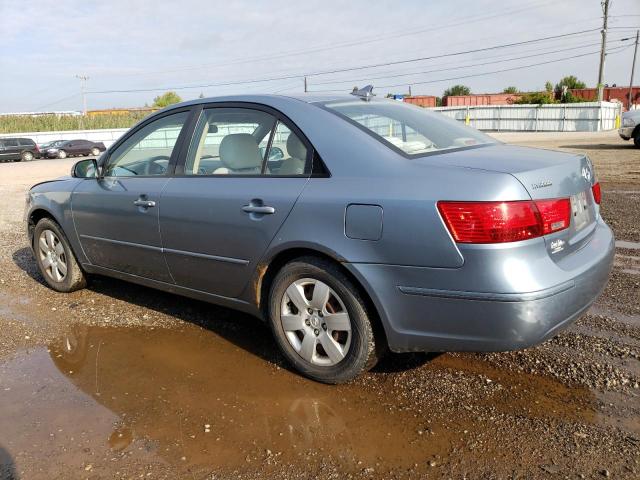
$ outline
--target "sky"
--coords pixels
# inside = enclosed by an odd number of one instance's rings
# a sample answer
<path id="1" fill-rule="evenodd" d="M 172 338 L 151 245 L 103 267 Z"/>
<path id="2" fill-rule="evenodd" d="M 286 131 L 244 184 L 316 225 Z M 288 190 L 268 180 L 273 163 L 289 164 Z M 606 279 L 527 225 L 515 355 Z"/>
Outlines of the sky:
<path id="1" fill-rule="evenodd" d="M 143 0 L 0 0 L 0 112 L 59 111 L 83 109 L 78 75 L 87 75 L 87 108 L 134 107 L 152 103 L 155 96 L 173 89 L 184 99 L 243 93 L 303 93 L 305 74 L 309 91 L 349 91 L 355 86 L 374 85 L 376 94 L 406 93 L 410 84 L 412 94 L 441 95 L 445 88 L 460 82 L 476 93 L 498 92 L 510 85 L 522 91 L 542 90 L 546 81 L 556 82 L 565 75 L 575 75 L 592 87 L 597 81 L 602 15 L 600 0 L 392 0 L 307 0 L 301 1 L 261 0 Z M 611 0 L 605 80 L 609 84 L 628 85 L 633 53 L 632 41 L 621 39 L 635 36 L 635 28 L 640 27 L 640 0 Z M 457 53 L 579 32 L 583 33 L 507 47 L 462 54 Z M 636 84 L 640 84 L 640 59 L 636 67 Z M 326 73 L 351 68 L 355 70 Z"/>

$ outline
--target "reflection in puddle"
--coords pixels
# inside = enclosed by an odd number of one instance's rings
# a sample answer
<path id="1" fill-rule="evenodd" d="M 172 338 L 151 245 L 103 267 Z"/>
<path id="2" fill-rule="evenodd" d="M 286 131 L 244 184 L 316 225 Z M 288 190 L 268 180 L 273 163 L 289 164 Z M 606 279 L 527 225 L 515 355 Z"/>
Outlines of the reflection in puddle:
<path id="1" fill-rule="evenodd" d="M 74 404 L 82 405 L 77 419 L 98 436 L 103 447 L 114 453 L 142 447 L 172 464 L 209 465 L 234 467 L 276 456 L 284 461 L 330 458 L 346 467 L 361 468 L 382 459 L 394 466 L 411 465 L 450 450 L 451 446 L 444 433 L 436 438 L 419 437 L 416 417 L 403 412 L 389 411 L 380 399 L 355 386 L 327 386 L 308 381 L 242 349 L 209 331 L 188 324 L 181 330 L 77 326 L 49 346 L 0 366 L 0 384 L 15 382 L 0 400 L 0 411 L 14 413 L 14 424 L 11 430 L 20 431 L 19 425 L 34 419 L 54 431 L 59 424 L 68 429 L 69 418 L 62 420 Z M 27 435 L 23 439 L 26 447 L 35 440 Z M 24 390 L 25 378 L 31 378 L 31 387 Z M 87 421 L 87 417 L 107 419 L 101 422 Z"/>

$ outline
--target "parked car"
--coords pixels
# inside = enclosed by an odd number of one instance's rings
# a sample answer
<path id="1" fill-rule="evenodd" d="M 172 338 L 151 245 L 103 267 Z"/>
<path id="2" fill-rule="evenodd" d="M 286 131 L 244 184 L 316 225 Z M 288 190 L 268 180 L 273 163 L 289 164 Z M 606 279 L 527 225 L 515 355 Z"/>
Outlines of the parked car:
<path id="1" fill-rule="evenodd" d="M 0 138 L 0 162 L 13 161 L 31 161 L 40 156 L 40 152 L 38 146 L 32 139 L 24 138 Z"/>
<path id="2" fill-rule="evenodd" d="M 617 131 L 622 139 L 627 140 L 633 139 L 635 147 L 640 148 L 640 110 L 630 110 L 622 114 L 622 121 L 621 128 Z"/>
<path id="3" fill-rule="evenodd" d="M 48 149 L 46 154 L 50 158 L 58 158 L 62 159 L 74 156 L 89 156 L 87 155 L 97 156 L 106 150 L 104 143 L 77 139 L 79 140 L 70 140 L 64 141 L 55 146 Z"/>
<path id="4" fill-rule="evenodd" d="M 582 155 L 506 145 L 442 115 L 412 105 L 356 92 L 357 96 L 235 96 L 197 100 L 168 107 L 137 124 L 98 159 L 78 161 L 69 177 L 37 184 L 29 190 L 26 216 L 28 236 L 41 274 L 50 288 L 67 293 L 84 287 L 88 275 L 101 274 L 238 309 L 267 321 L 283 354 L 300 373 L 326 383 L 346 382 L 373 365 L 384 351 L 498 351 L 525 348 L 553 336 L 585 312 L 606 285 L 614 254 L 614 236 L 600 215 L 600 190 L 591 161 Z"/>
<path id="5" fill-rule="evenodd" d="M 41 159 L 42 158 L 57 158 L 58 151 L 57 147 L 66 141 L 64 140 L 55 140 L 39 145 Z"/>

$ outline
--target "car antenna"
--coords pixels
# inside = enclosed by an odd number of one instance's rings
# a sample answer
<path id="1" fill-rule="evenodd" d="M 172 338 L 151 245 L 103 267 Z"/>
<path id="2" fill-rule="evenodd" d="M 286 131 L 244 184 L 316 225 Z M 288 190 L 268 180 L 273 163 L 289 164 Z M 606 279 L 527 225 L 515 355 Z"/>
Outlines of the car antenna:
<path id="1" fill-rule="evenodd" d="M 360 97 L 361 99 L 365 101 L 369 101 L 375 95 L 373 92 L 373 85 L 368 85 L 364 87 L 360 89 L 359 90 L 357 86 L 353 88 L 352 92 L 351 93 L 352 95 Z"/>

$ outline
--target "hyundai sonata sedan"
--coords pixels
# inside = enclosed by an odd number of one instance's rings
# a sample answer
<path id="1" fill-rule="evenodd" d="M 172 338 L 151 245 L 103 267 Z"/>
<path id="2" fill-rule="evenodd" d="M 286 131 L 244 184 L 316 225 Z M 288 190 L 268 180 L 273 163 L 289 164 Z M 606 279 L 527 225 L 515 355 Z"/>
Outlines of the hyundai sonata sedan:
<path id="1" fill-rule="evenodd" d="M 79 161 L 70 176 L 38 184 L 28 192 L 26 217 L 29 239 L 44 281 L 56 291 L 69 292 L 85 287 L 89 275 L 109 276 L 247 312 L 267 321 L 283 354 L 297 371 L 320 382 L 346 382 L 372 366 L 384 351 L 497 351 L 526 348 L 553 336 L 585 312 L 604 288 L 612 265 L 615 239 L 598 212 L 601 194 L 591 162 L 586 156 L 506 145 L 442 115 L 415 106 L 358 93 L 333 97 L 239 96 L 203 99 L 171 106 L 141 121 L 97 159 Z"/>

